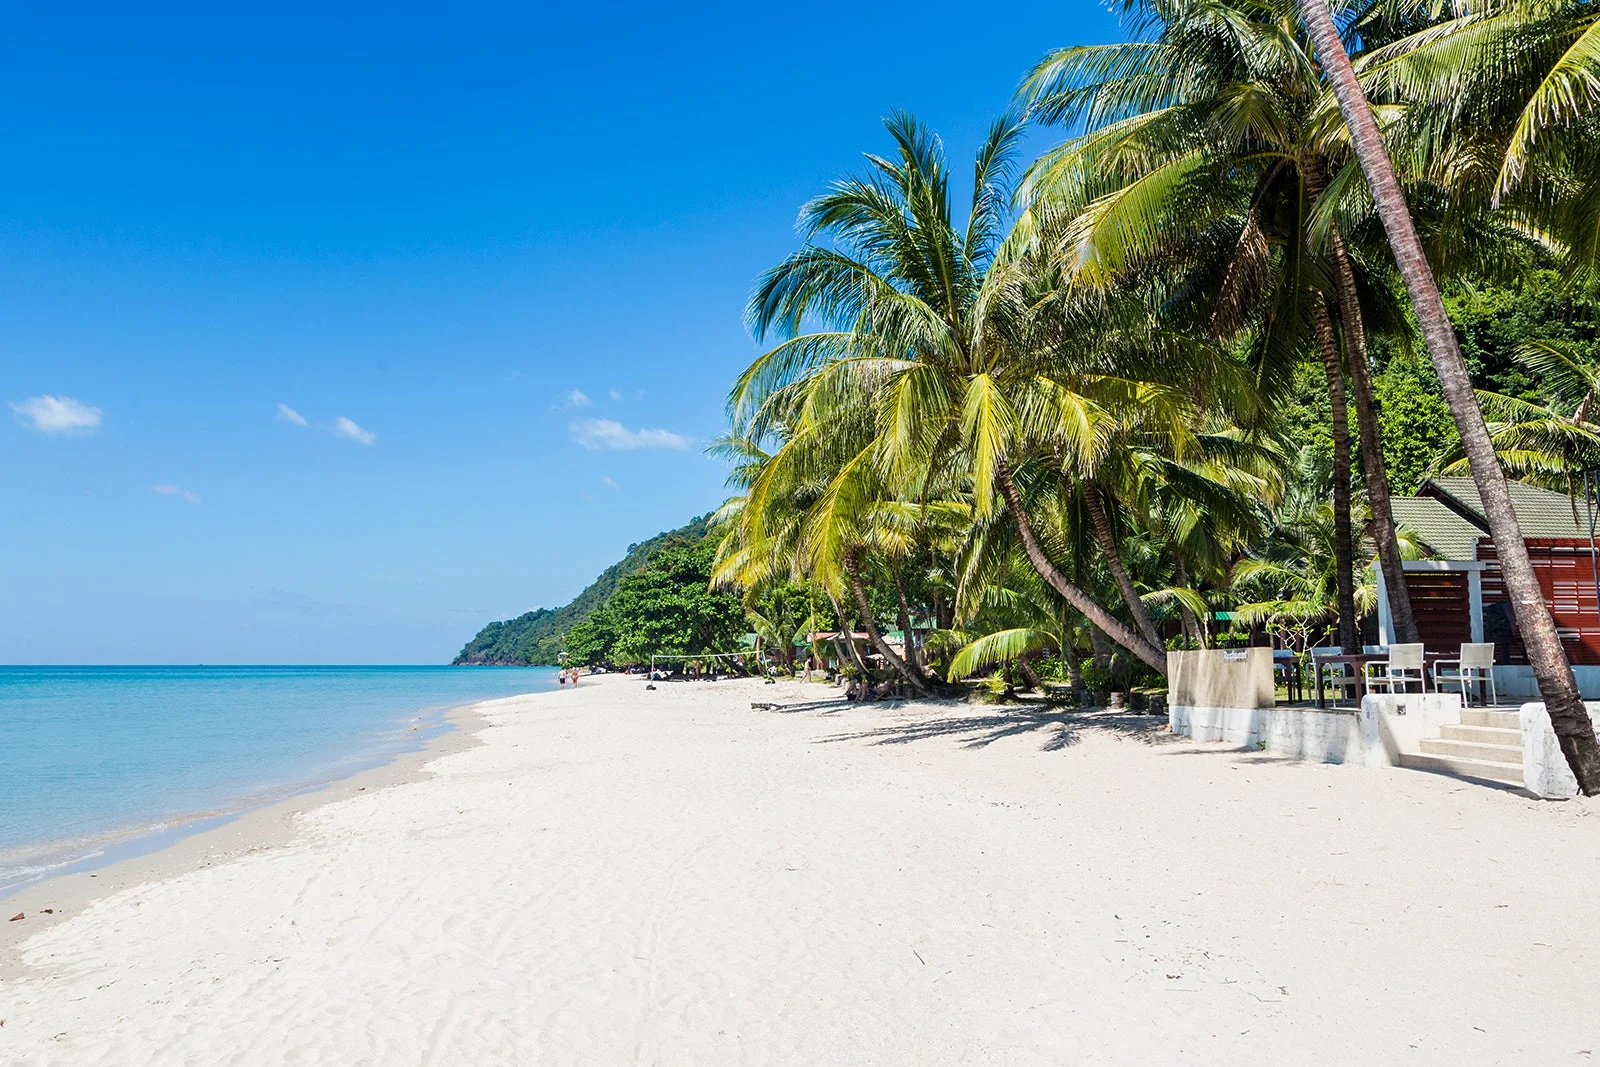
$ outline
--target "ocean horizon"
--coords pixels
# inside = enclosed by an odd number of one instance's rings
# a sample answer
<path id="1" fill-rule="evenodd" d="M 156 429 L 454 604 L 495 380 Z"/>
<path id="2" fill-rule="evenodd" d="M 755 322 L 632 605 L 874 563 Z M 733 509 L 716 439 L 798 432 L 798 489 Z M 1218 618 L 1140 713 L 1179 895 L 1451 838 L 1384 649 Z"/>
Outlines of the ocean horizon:
<path id="1" fill-rule="evenodd" d="M 109 666 L 0 666 L 0 843 L 0 897 L 60 871 L 136 846 L 141 839 L 215 821 L 384 763 L 448 730 L 447 712 L 478 701 L 555 688 L 555 668 L 412 666 L 311 666 L 279 665 Z"/>

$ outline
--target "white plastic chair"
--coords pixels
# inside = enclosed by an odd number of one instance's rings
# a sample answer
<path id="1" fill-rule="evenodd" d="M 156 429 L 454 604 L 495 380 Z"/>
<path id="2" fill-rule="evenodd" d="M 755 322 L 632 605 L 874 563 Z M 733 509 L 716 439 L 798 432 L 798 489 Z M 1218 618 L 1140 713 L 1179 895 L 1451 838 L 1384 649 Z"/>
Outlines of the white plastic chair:
<path id="1" fill-rule="evenodd" d="M 1447 658 L 1436 661 L 1432 669 L 1435 691 L 1440 691 L 1443 684 L 1460 684 L 1464 707 L 1469 703 L 1467 686 L 1469 682 L 1475 686 L 1487 680 L 1491 705 L 1498 705 L 1498 699 L 1493 672 L 1495 647 L 1492 643 L 1463 643 L 1460 647 L 1459 658 Z"/>
<path id="2" fill-rule="evenodd" d="M 1416 681 L 1422 694 L 1427 691 L 1424 651 L 1423 643 L 1397 644 L 1388 647 L 1386 659 L 1367 662 L 1362 666 L 1368 692 L 1381 688 L 1393 694 L 1398 684 L 1401 692 L 1407 692 L 1406 685 Z"/>
<path id="3" fill-rule="evenodd" d="M 1349 689 L 1352 696 L 1362 680 L 1355 673 L 1348 670 L 1348 664 L 1335 664 L 1321 667 L 1321 684 L 1316 695 L 1320 702 L 1322 695 L 1321 687 L 1334 687 L 1335 693 L 1332 706 L 1337 708 L 1340 689 Z M 1324 646 L 1311 649 L 1311 654 L 1313 661 L 1313 685 L 1317 682 L 1316 660 L 1324 657 L 1341 655 L 1343 650 L 1342 646 Z M 1330 673 L 1333 667 L 1343 668 L 1342 673 Z"/>

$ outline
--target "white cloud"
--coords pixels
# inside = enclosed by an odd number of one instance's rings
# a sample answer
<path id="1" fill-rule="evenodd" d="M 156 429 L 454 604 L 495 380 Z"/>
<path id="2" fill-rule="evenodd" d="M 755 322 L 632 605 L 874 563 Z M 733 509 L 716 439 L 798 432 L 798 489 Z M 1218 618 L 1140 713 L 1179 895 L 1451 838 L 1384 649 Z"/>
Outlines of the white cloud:
<path id="1" fill-rule="evenodd" d="M 631 450 L 651 448 L 687 449 L 690 443 L 688 438 L 664 429 L 647 429 L 630 430 L 612 419 L 587 419 L 570 425 L 574 440 L 585 448 L 593 451 L 608 450 Z"/>
<path id="2" fill-rule="evenodd" d="M 339 435 L 366 445 L 372 444 L 375 439 L 375 433 L 364 429 L 352 420 L 344 416 L 338 416 L 335 421 L 333 429 Z"/>
<path id="3" fill-rule="evenodd" d="M 99 408 L 68 397 L 42 395 L 9 404 L 20 422 L 39 432 L 50 434 L 92 433 L 100 424 L 102 412 Z"/>
<path id="4" fill-rule="evenodd" d="M 568 394 L 567 399 L 570 405 L 574 407 L 585 407 L 590 406 L 592 402 L 590 397 L 578 389 L 573 389 Z"/>
<path id="5" fill-rule="evenodd" d="M 602 483 L 608 487 L 615 490 L 620 490 L 620 485 L 609 476 L 602 476 L 601 479 Z"/>
<path id="6" fill-rule="evenodd" d="M 285 404 L 280 402 L 277 407 L 278 417 L 283 420 L 299 426 L 308 426 L 308 421 L 299 412 Z"/>
<path id="7" fill-rule="evenodd" d="M 189 490 L 168 484 L 159 484 L 150 486 L 152 491 L 158 494 L 177 497 L 193 505 L 198 505 L 202 502 L 200 496 Z"/>
<path id="8" fill-rule="evenodd" d="M 617 389 L 613 387 L 609 389 L 609 394 L 612 401 L 621 401 L 623 398 L 623 394 Z"/>

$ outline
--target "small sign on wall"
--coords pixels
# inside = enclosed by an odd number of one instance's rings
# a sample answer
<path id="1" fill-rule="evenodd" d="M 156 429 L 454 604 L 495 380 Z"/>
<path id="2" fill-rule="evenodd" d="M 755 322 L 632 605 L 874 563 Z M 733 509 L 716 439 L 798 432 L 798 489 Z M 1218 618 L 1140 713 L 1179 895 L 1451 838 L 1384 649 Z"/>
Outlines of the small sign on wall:
<path id="1" fill-rule="evenodd" d="M 1223 658 L 1225 662 L 1245 662 L 1248 658 L 1248 653 L 1244 650 L 1225 650 L 1223 653 Z"/>

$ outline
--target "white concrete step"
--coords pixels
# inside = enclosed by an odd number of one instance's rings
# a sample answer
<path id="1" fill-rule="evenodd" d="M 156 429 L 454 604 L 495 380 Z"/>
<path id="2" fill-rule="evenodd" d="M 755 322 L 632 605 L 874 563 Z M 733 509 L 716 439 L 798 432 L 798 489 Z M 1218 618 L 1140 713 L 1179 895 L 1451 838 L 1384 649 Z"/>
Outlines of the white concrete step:
<path id="1" fill-rule="evenodd" d="M 1522 735 L 1520 729 L 1475 725 L 1442 725 L 1441 730 L 1442 738 L 1446 740 L 1463 741 L 1494 745 L 1514 747 L 1520 752 L 1522 743 Z"/>
<path id="2" fill-rule="evenodd" d="M 1465 708 L 1461 713 L 1461 724 L 1520 730 L 1520 716 L 1518 711 L 1512 710 L 1477 709 Z"/>
<path id="3" fill-rule="evenodd" d="M 1468 741 L 1426 738 L 1419 741 L 1423 754 L 1484 762 L 1514 764 L 1520 770 L 1523 760 L 1522 745 L 1487 744 Z"/>
<path id="4" fill-rule="evenodd" d="M 1521 785 L 1523 781 L 1523 771 L 1520 765 L 1445 756 L 1410 754 L 1400 754 L 1400 765 L 1407 768 L 1467 778 L 1473 778 Z"/>

